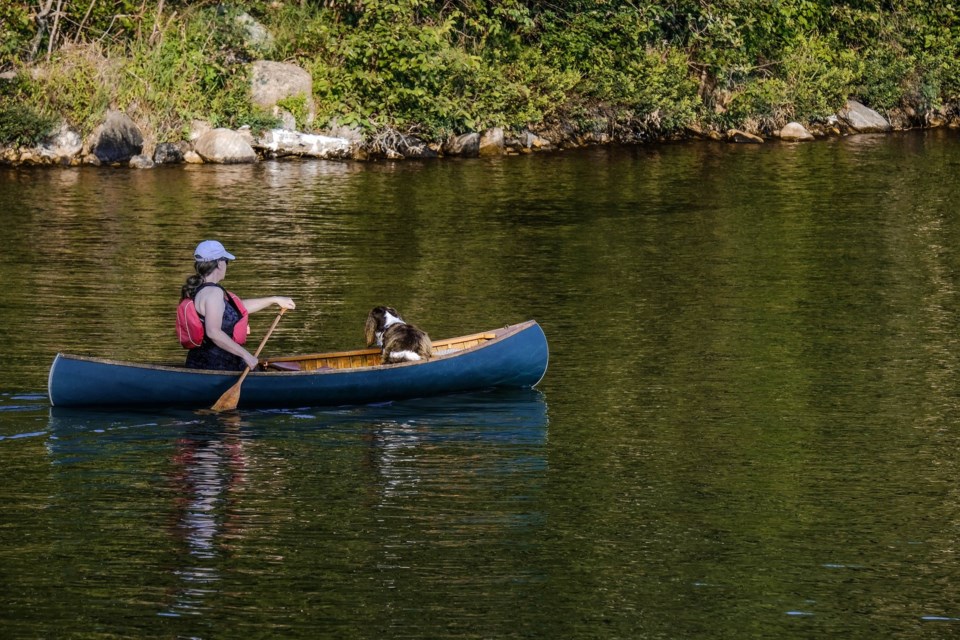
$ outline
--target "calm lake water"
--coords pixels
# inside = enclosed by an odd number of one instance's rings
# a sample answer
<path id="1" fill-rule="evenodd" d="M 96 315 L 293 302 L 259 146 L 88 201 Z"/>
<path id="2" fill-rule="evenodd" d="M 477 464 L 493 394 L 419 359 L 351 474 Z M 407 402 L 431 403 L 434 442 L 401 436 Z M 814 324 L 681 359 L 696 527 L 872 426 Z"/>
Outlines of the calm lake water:
<path id="1" fill-rule="evenodd" d="M 386 163 L 266 162 L 254 166 L 39 170 L 0 169 L 0 281 L 0 626 L 3 638 L 847 638 L 960 636 L 960 382 L 960 132 L 936 132 L 838 139 L 802 145 L 686 144 L 598 149 L 491 160 Z M 265 350 L 272 354 L 361 347 L 365 313 L 376 304 L 391 304 L 438 339 L 536 318 L 550 340 L 551 366 L 537 391 L 481 393 L 373 407 L 247 411 L 223 417 L 176 411 L 135 413 L 51 410 L 45 397 L 47 369 L 57 351 L 159 362 L 183 359 L 173 331 L 173 312 L 198 239 L 217 237 L 237 256 L 224 283 L 243 296 L 290 294 L 299 308 L 284 317 Z M 260 337 L 275 314 L 263 311 L 251 324 Z"/>

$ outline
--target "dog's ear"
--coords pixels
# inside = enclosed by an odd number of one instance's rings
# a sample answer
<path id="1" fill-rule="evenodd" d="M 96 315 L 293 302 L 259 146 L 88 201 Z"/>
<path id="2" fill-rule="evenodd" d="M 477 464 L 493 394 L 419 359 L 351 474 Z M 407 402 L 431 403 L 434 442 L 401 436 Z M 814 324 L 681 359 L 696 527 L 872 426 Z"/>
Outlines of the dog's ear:
<path id="1" fill-rule="evenodd" d="M 376 308 L 369 313 L 365 323 L 365 338 L 367 346 L 371 346 L 376 343 L 377 320 L 375 316 Z"/>
<path id="2" fill-rule="evenodd" d="M 433 353 L 433 349 L 432 342 L 428 335 L 424 332 L 420 330 L 420 338 L 418 342 L 419 353 L 423 357 L 428 359 L 432 357 Z"/>

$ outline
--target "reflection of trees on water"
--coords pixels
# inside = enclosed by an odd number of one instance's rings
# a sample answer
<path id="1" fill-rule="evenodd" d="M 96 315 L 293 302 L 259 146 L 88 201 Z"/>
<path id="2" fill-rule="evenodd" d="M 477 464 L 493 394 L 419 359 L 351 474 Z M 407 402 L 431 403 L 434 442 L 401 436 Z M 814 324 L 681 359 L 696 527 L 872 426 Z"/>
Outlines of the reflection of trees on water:
<path id="1" fill-rule="evenodd" d="M 223 542 L 226 538 L 236 539 L 243 535 L 242 525 L 236 520 L 236 509 L 232 507 L 237 493 L 245 483 L 248 470 L 248 457 L 244 448 L 244 437 L 238 425 L 226 423 L 226 428 L 216 433 L 201 433 L 187 434 L 176 441 L 173 471 L 170 479 L 175 498 L 175 516 L 171 528 L 172 535 L 183 543 L 178 567 L 174 572 L 180 579 L 179 587 L 173 595 L 169 610 L 164 615 L 177 616 L 202 612 L 205 598 L 217 592 L 216 585 L 221 579 L 219 564 L 226 547 Z"/>

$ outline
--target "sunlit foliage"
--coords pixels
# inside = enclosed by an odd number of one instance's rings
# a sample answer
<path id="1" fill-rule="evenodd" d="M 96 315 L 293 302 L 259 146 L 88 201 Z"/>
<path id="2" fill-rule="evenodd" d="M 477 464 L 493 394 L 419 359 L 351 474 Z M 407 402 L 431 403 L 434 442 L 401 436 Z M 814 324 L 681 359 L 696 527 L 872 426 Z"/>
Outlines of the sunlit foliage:
<path id="1" fill-rule="evenodd" d="M 0 71 L 18 71 L 19 83 L 0 82 L 0 91 L 27 99 L 37 113 L 57 112 L 84 130 L 108 108 L 132 110 L 162 138 L 176 138 L 192 118 L 224 125 L 269 125 L 270 115 L 255 112 L 249 105 L 246 62 L 258 58 L 295 62 L 312 73 L 318 128 L 332 121 L 372 130 L 388 128 L 434 137 L 492 126 L 515 128 L 601 115 L 616 121 L 625 119 L 654 135 L 667 134 L 692 123 L 723 128 L 751 121 L 768 131 L 790 120 L 817 121 L 836 111 L 851 96 L 881 111 L 907 106 L 920 111 L 947 108 L 960 98 L 960 18 L 951 3 L 916 0 L 667 0 L 557 0 L 547 3 L 516 0 L 242 0 L 226 5 L 211 1 L 163 0 L 117 0 L 82 3 L 14 0 L 0 6 Z M 250 24 L 255 20 L 272 34 L 267 42 L 251 40 Z"/>

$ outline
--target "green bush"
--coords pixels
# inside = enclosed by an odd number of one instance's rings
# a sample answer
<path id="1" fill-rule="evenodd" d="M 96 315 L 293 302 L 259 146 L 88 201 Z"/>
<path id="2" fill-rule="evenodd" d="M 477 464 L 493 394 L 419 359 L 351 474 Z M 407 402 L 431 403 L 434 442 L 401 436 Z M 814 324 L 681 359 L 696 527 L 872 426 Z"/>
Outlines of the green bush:
<path id="1" fill-rule="evenodd" d="M 109 106 L 122 77 L 123 60 L 108 56 L 99 46 L 75 47 L 59 50 L 53 59 L 53 63 L 44 67 L 44 72 L 24 83 L 24 93 L 33 105 L 43 112 L 61 114 L 66 121 L 77 128 L 84 135 L 90 132 L 101 120 Z"/>
<path id="2" fill-rule="evenodd" d="M 580 79 L 571 89 L 577 96 L 604 104 L 613 109 L 622 109 L 640 115 L 652 129 L 667 130 L 681 126 L 693 118 L 697 102 L 696 85 L 691 78 L 686 55 L 674 49 L 666 49 L 655 45 L 659 32 L 654 19 L 643 11 L 627 9 L 613 13 L 594 11 L 573 16 L 570 22 L 558 21 L 541 39 L 552 67 L 575 72 Z"/>
<path id="3" fill-rule="evenodd" d="M 247 43 L 243 25 L 236 21 L 235 14 L 218 12 L 212 8 L 185 12 L 180 20 L 170 21 L 152 37 L 104 48 L 98 46 L 70 47 L 60 49 L 44 73 L 31 81 L 26 92 L 42 110 L 61 114 L 85 135 L 101 122 L 106 110 L 112 106 L 122 109 L 150 125 L 159 141 L 180 139 L 185 125 L 193 119 L 205 119 L 215 126 L 264 126 L 265 116 L 255 111 L 250 101 L 248 60 L 252 54 Z"/>
<path id="4" fill-rule="evenodd" d="M 300 94 L 300 95 L 289 97 L 278 101 L 277 106 L 289 112 L 294 118 L 298 130 L 305 130 L 309 113 L 307 102 L 307 96 Z"/>
<path id="5" fill-rule="evenodd" d="M 244 24 L 238 21 L 236 11 L 203 9 L 186 13 L 181 21 L 171 23 L 160 33 L 157 45 L 147 41 L 138 43 L 131 50 L 118 96 L 121 103 L 128 105 L 150 105 L 144 111 L 162 140 L 173 137 L 183 123 L 195 119 L 205 119 L 215 126 L 238 127 L 247 124 L 260 126 L 264 115 L 256 113 L 250 101 L 248 61 L 255 57 L 254 45 L 249 42 Z"/>
<path id="6" fill-rule="evenodd" d="M 914 60 L 908 55 L 888 49 L 877 49 L 863 59 L 859 80 L 856 92 L 866 103 L 877 109 L 887 109 L 899 105 L 904 95 L 905 86 L 914 66 Z"/>
<path id="7" fill-rule="evenodd" d="M 809 36 L 801 35 L 785 47 L 781 74 L 785 83 L 785 102 L 792 106 L 791 118 L 812 121 L 822 119 L 837 112 L 851 94 L 860 62 L 854 52 L 841 49 L 836 42 L 816 35 Z"/>
<path id="8" fill-rule="evenodd" d="M 353 28 L 336 31 L 318 14 L 304 29 L 305 37 L 317 44 L 319 54 L 304 62 L 314 78 L 314 89 L 320 121 L 335 118 L 343 123 L 358 124 L 365 123 L 404 130 L 416 129 L 425 134 L 439 137 L 448 132 L 473 128 L 483 119 L 492 120 L 502 116 L 508 103 L 518 96 L 500 66 L 491 64 L 455 45 L 454 18 L 427 24 L 417 24 L 411 14 L 402 6 L 386 4 L 370 8 Z M 282 49 L 303 50 L 305 43 L 284 39 Z"/>
<path id="9" fill-rule="evenodd" d="M 759 130 L 767 134 L 793 118 L 793 110 L 787 99 L 788 89 L 787 83 L 781 78 L 773 77 L 759 77 L 757 78 L 748 78 L 731 93 L 726 110 L 714 117 L 714 121 L 722 128 L 744 128 L 747 123 L 754 122 Z"/>
<path id="10" fill-rule="evenodd" d="M 52 134 L 58 123 L 57 118 L 37 111 L 20 98 L 16 89 L 16 83 L 12 83 L 0 97 L 0 145 L 25 146 L 36 145 Z"/>
<path id="11" fill-rule="evenodd" d="M 816 35 L 808 36 L 800 34 L 792 42 L 784 43 L 779 63 L 742 70 L 740 74 L 731 74 L 728 84 L 724 87 L 730 95 L 727 111 L 714 119 L 724 127 L 739 127 L 749 120 L 757 124 L 762 132 L 770 133 L 792 120 L 817 121 L 837 112 L 854 90 L 861 64 L 854 53 L 843 49 L 833 40 Z"/>
<path id="12" fill-rule="evenodd" d="M 24 58 L 30 47 L 30 37 L 32 29 L 32 24 L 29 7 L 23 4 L 11 3 L 2 3 L 0 7 L 0 70 L 18 62 Z"/>

